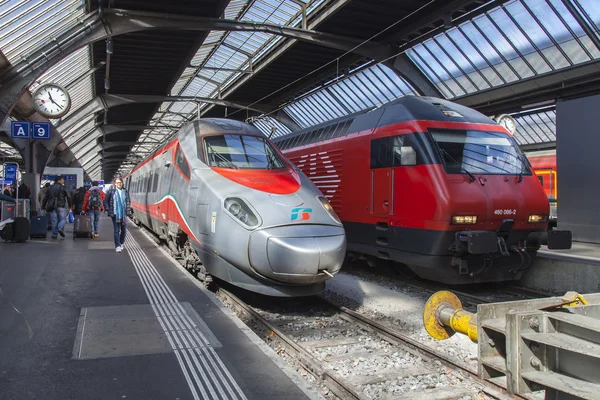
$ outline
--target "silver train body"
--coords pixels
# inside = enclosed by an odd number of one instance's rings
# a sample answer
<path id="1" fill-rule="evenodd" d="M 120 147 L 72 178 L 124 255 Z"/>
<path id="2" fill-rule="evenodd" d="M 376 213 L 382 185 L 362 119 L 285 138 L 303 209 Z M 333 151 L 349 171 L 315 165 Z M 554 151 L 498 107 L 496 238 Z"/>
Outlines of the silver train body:
<path id="1" fill-rule="evenodd" d="M 163 240 L 167 241 L 173 255 L 181 259 L 187 268 L 196 272 L 201 279 L 213 276 L 248 290 L 274 296 L 303 296 L 317 294 L 324 290 L 326 280 L 334 276 L 340 269 L 346 253 L 346 239 L 344 229 L 327 200 L 315 185 L 297 168 L 255 127 L 241 122 L 224 119 L 199 119 L 181 128 L 175 138 L 141 163 L 124 180 L 130 192 L 135 222 L 145 225 Z"/>

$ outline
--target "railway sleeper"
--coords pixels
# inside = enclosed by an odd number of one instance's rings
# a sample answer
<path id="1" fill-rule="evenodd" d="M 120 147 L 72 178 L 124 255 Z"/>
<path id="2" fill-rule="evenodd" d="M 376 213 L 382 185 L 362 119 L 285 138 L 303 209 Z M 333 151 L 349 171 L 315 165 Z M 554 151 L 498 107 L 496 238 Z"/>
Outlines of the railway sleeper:
<path id="1" fill-rule="evenodd" d="M 393 380 L 398 380 L 416 376 L 432 374 L 436 374 L 437 372 L 429 368 L 421 366 L 417 366 L 413 367 L 392 369 L 385 369 L 377 372 L 371 375 L 362 375 L 352 376 L 352 384 L 356 386 L 361 386 L 380 383 Z"/>

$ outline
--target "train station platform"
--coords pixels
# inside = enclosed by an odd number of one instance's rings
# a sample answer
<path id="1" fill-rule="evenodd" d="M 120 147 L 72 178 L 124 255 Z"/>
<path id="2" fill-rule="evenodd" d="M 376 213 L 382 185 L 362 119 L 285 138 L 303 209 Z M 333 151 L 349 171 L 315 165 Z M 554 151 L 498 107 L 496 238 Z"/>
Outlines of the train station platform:
<path id="1" fill-rule="evenodd" d="M 92 239 L 72 239 L 72 225 L 67 224 L 66 239 L 31 240 L 25 243 L 0 243 L 0 399 L 293 399 L 321 398 L 297 373 L 289 367 L 260 339 L 217 301 L 213 294 L 200 287 L 198 282 L 163 253 L 141 230 L 130 223 L 125 250 L 116 254 L 112 240 L 112 223 L 106 216 L 101 219 L 100 238 Z"/>
<path id="2" fill-rule="evenodd" d="M 582 293 L 593 293 L 600 292 L 600 244 L 573 242 L 572 248 L 567 250 L 555 250 L 541 249 L 530 270 L 526 271 L 521 280 L 521 285 L 529 288 L 560 293 L 573 290 Z"/>

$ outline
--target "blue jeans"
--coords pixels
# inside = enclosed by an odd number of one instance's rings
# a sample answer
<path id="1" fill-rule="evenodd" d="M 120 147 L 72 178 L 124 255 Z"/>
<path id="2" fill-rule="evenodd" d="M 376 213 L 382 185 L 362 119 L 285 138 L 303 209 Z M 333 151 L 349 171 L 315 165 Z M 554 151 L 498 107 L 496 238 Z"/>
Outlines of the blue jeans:
<path id="1" fill-rule="evenodd" d="M 68 213 L 66 208 L 58 208 L 54 211 L 50 212 L 52 223 L 52 236 L 56 238 L 58 234 L 58 230 L 63 230 L 66 223 L 66 218 Z"/>
<path id="2" fill-rule="evenodd" d="M 114 238 L 115 248 L 116 248 L 124 244 L 125 240 L 127 227 L 126 224 L 116 222 L 116 217 L 113 216 L 112 219 L 114 230 Z"/>
<path id="3" fill-rule="evenodd" d="M 97 234 L 98 234 L 98 228 L 101 211 L 99 210 L 90 210 L 86 213 L 90 216 L 91 220 L 92 228 L 92 233 Z"/>

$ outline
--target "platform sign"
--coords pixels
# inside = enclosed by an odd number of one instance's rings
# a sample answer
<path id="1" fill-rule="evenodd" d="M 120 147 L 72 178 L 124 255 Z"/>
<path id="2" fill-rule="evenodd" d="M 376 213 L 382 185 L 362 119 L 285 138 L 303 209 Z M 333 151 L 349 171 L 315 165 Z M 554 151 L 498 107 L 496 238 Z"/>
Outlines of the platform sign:
<path id="1" fill-rule="evenodd" d="M 11 138 L 20 139 L 29 139 L 30 137 L 30 122 L 15 121 L 11 121 Z"/>
<path id="2" fill-rule="evenodd" d="M 48 122 L 34 122 L 32 125 L 32 134 L 31 132 L 32 139 L 36 139 L 49 140 L 51 135 L 51 124 Z"/>
<path id="3" fill-rule="evenodd" d="M 5 163 L 4 166 L 4 178 L 5 180 L 9 180 L 16 181 L 17 179 L 18 164 L 14 163 Z"/>

